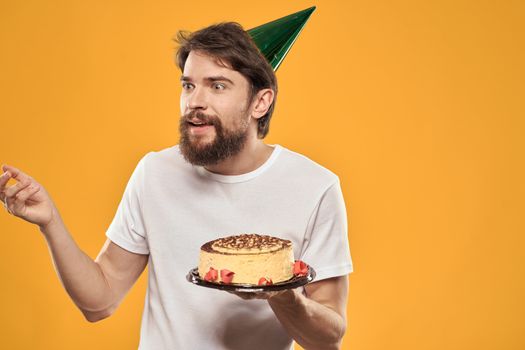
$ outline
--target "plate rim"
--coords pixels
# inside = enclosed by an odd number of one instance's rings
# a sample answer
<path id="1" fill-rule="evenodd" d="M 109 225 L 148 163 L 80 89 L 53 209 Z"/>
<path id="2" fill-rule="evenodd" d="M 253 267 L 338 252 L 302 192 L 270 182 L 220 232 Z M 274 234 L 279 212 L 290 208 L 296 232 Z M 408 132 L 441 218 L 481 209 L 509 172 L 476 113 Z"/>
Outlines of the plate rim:
<path id="1" fill-rule="evenodd" d="M 303 286 L 313 281 L 316 276 L 316 270 L 308 264 L 308 272 L 306 276 L 294 276 L 289 280 L 275 284 L 262 286 L 243 284 L 224 284 L 209 282 L 202 279 L 198 274 L 198 267 L 191 268 L 186 277 L 187 281 L 193 284 L 204 287 L 229 291 L 244 292 L 263 292 L 276 291 L 288 289 L 292 289 Z"/>

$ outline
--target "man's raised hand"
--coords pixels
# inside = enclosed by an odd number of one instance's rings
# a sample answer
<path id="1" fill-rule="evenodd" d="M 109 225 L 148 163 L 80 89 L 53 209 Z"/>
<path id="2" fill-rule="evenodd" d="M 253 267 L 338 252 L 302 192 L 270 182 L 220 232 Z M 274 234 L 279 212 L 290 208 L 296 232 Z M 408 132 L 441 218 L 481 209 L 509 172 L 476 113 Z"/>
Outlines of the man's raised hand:
<path id="1" fill-rule="evenodd" d="M 35 180 L 17 168 L 4 164 L 2 167 L 3 173 L 0 178 L 0 199 L 4 204 L 4 206 L 9 213 L 13 215 L 35 224 L 43 228 L 50 224 L 54 220 L 59 220 L 58 212 L 52 200 L 45 189 Z M 7 183 L 11 177 L 18 182 L 11 186 L 7 186 Z"/>

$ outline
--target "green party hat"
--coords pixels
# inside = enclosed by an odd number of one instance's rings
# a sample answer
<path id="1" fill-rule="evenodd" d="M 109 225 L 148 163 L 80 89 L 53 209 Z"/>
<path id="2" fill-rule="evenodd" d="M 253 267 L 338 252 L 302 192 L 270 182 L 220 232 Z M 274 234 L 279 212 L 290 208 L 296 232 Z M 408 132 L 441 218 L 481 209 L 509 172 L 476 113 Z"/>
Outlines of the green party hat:
<path id="1" fill-rule="evenodd" d="M 252 38 L 259 49 L 271 65 L 274 71 L 276 71 L 299 35 L 301 31 L 316 7 L 314 6 L 309 8 L 278 19 L 251 29 L 246 31 Z"/>

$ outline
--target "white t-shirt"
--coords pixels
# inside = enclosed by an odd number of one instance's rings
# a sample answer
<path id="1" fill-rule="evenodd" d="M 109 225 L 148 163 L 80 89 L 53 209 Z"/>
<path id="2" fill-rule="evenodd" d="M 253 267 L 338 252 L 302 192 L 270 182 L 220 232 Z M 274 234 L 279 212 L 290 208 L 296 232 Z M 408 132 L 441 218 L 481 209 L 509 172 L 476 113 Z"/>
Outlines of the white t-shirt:
<path id="1" fill-rule="evenodd" d="M 226 292 L 193 285 L 186 280 L 187 273 L 198 264 L 200 247 L 203 243 L 220 237 L 244 233 L 268 234 L 291 240 L 295 257 L 312 266 L 317 272 L 316 280 L 349 274 L 353 269 L 348 243 L 346 211 L 339 180 L 335 174 L 306 157 L 276 144 L 271 155 L 263 165 L 251 172 L 232 176 L 220 175 L 186 162 L 176 145 L 157 152 L 149 152 L 139 162 L 129 180 L 115 216 L 106 233 L 107 237 L 122 248 L 132 252 L 149 255 L 148 285 L 142 320 L 139 350 L 185 349 L 199 350 L 220 349 L 292 349 L 293 340 L 281 325 L 265 300 L 245 300 Z"/>

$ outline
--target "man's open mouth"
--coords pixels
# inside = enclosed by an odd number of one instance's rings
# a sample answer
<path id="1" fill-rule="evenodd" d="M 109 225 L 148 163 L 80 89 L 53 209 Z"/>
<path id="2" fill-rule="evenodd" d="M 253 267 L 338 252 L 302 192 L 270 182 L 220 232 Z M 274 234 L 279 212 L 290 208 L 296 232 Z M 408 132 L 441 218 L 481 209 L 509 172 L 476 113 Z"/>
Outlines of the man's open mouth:
<path id="1" fill-rule="evenodd" d="M 188 122 L 190 125 L 200 127 L 204 126 L 213 125 L 210 123 L 200 122 L 196 122 L 188 121 Z"/>

